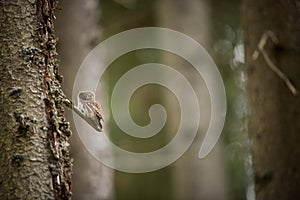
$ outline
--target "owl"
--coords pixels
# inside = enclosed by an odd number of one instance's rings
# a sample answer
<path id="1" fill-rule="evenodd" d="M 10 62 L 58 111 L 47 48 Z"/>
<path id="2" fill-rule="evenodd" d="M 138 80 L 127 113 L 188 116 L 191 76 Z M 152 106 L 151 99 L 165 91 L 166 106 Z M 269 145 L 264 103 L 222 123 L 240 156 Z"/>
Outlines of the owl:
<path id="1" fill-rule="evenodd" d="M 95 93 L 91 91 L 80 91 L 78 95 L 78 108 L 93 124 L 95 129 L 101 132 L 103 127 L 103 121 L 104 121 L 101 113 L 101 109 L 100 105 L 95 99 Z"/>

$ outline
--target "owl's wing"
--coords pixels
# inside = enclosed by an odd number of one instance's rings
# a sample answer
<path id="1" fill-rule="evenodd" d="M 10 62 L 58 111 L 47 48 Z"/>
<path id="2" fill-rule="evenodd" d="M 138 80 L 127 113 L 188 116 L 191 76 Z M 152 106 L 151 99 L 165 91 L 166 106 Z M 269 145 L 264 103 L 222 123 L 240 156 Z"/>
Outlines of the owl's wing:
<path id="1" fill-rule="evenodd" d="M 98 122 L 96 123 L 101 127 L 99 127 L 101 131 L 103 127 L 103 122 L 104 122 L 101 112 L 101 108 L 100 104 L 96 101 L 92 102 L 94 103 L 90 103 L 88 104 L 93 111 L 94 115 L 96 118 Z"/>
<path id="2" fill-rule="evenodd" d="M 101 107 L 100 104 L 96 101 L 95 100 L 94 104 L 96 115 L 100 118 L 98 119 L 104 121 L 102 115 L 101 111 Z"/>

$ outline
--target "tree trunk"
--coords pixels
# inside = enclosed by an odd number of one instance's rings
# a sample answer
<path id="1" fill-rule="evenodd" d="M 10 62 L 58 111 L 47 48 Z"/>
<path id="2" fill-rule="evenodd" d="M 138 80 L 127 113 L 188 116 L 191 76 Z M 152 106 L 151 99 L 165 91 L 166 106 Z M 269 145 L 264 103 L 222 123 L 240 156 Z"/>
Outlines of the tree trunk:
<path id="1" fill-rule="evenodd" d="M 155 4 L 157 1 L 153 0 L 119 1 L 109 1 L 105 0 L 100 2 L 102 12 L 101 16 L 102 38 L 106 38 L 123 31 L 139 27 L 144 27 L 155 26 L 156 21 Z M 142 173 L 138 174 L 115 171 L 115 198 L 119 200 L 136 199 L 165 199 L 163 200 L 173 199 L 171 169 L 167 167 L 150 173 Z M 124 72 L 132 68 L 141 64 L 153 62 L 159 59 L 160 54 L 156 51 L 139 50 L 134 53 L 130 53 L 109 66 L 108 75 L 110 95 L 114 85 Z M 109 130 L 111 138 L 115 144 L 121 148 L 128 149 L 138 152 L 148 152 L 167 142 L 167 138 L 165 133 L 158 134 L 154 139 L 140 140 L 142 138 L 137 138 L 133 139 L 126 136 L 114 122 L 114 120 L 110 120 Z M 132 110 L 130 110 L 133 119 L 145 124 L 149 123 L 148 119 L 147 111 L 152 104 L 161 102 L 160 88 L 151 84 L 148 88 L 142 89 L 132 96 Z"/>
<path id="2" fill-rule="evenodd" d="M 201 76 L 195 75 L 194 66 L 190 66 L 187 62 L 169 54 L 163 54 L 164 63 L 179 71 L 186 76 L 200 96 L 199 106 L 201 111 L 200 130 L 189 149 L 173 165 L 173 172 L 172 176 L 174 188 L 174 199 L 186 199 L 193 200 L 198 199 L 223 200 L 227 199 L 226 175 L 225 174 L 224 159 L 222 151 L 223 147 L 222 142 L 218 142 L 211 153 L 204 159 L 198 159 L 196 155 L 198 154 L 201 145 L 203 141 L 203 132 L 207 130 L 210 117 L 210 105 L 209 94 L 205 84 Z M 210 20 L 209 16 L 210 12 L 207 2 L 190 0 L 182 1 L 163 0 L 158 2 L 157 7 L 159 23 L 160 26 L 170 28 L 181 32 L 191 37 L 197 41 L 207 49 L 211 38 L 209 27 Z M 180 121 L 180 116 L 176 110 L 177 102 L 172 101 L 173 96 L 165 93 L 164 97 L 167 105 L 173 108 L 168 116 L 172 121 L 167 129 L 170 136 L 174 129 L 174 125 Z M 181 90 L 181 95 L 186 97 L 185 103 L 192 102 L 188 92 L 179 84 L 176 86 Z M 190 134 L 191 125 L 182 125 L 186 135 Z M 166 75 L 164 78 L 169 81 L 173 79 Z"/>
<path id="3" fill-rule="evenodd" d="M 67 148 L 68 144 L 67 140 L 70 135 L 69 124 L 65 120 L 61 103 L 64 98 L 60 86 L 56 56 L 56 38 L 54 34 L 54 10 L 56 6 L 56 1 L 48 0 L 26 1 L 8 1 L 0 0 L 0 52 L 1 57 L 0 62 L 0 134 L 0 144 L 1 148 L 0 155 L 0 199 L 70 199 L 71 175 L 71 164 Z"/>
<path id="4" fill-rule="evenodd" d="M 244 23 L 246 54 L 246 61 L 249 68 L 248 90 L 250 107 L 250 119 L 249 130 L 253 160 L 255 188 L 256 196 L 258 200 L 279 199 L 300 199 L 299 184 L 300 186 L 300 150 L 299 146 L 300 142 L 300 102 L 299 95 L 295 95 L 291 85 L 288 86 L 274 71 L 276 71 L 272 65 L 261 52 L 256 60 L 254 54 L 264 33 L 268 33 L 269 37 L 265 34 L 262 40 L 266 44 L 263 50 L 270 58 L 276 68 L 279 68 L 289 79 L 296 88 L 300 89 L 300 69 L 299 65 L 300 61 L 300 31 L 299 27 L 300 21 L 300 6 L 299 1 L 261 0 L 262 1 L 245 0 L 244 5 Z M 273 39 L 274 35 L 278 39 L 278 43 Z"/>

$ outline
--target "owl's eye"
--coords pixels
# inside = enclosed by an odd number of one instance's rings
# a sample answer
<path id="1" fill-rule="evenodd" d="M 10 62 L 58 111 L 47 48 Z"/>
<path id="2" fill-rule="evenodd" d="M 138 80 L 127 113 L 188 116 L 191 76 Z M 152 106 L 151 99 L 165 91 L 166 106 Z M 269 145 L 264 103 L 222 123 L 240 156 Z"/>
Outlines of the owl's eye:
<path id="1" fill-rule="evenodd" d="M 93 97 L 93 95 L 91 94 L 87 94 L 86 99 L 92 99 Z"/>
<path id="2" fill-rule="evenodd" d="M 80 99 L 85 99 L 85 94 L 84 93 L 80 93 L 79 96 Z"/>

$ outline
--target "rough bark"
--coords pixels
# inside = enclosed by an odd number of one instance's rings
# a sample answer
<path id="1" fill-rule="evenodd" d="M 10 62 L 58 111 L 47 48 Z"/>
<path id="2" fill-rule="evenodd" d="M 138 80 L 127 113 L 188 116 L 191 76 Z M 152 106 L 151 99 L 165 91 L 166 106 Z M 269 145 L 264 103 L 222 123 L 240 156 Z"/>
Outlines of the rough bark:
<path id="1" fill-rule="evenodd" d="M 64 120 L 62 104 L 63 95 L 60 86 L 56 57 L 56 44 L 57 40 L 54 34 L 54 10 L 56 6 L 56 1 L 48 0 L 26 1 L 8 1 L 0 0 L 0 69 L 0 144 L 1 148 L 0 155 L 0 199 L 69 199 L 71 183 L 71 164 L 67 147 L 67 140 L 70 135 L 69 124 Z"/>
<path id="2" fill-rule="evenodd" d="M 258 60 L 253 60 L 252 56 L 257 47 L 262 35 L 269 30 L 278 38 L 278 44 L 274 44 L 269 37 L 266 47 L 264 48 L 274 64 L 286 74 L 299 91 L 300 87 L 300 69 L 299 65 L 300 61 L 300 2 L 295 0 L 284 1 L 278 0 L 262 0 L 260 1 L 244 0 L 244 26 L 246 54 L 246 61 L 249 68 L 248 90 L 250 107 L 250 119 L 249 130 L 253 160 L 255 188 L 256 194 L 258 200 L 279 199 L 300 199 L 299 184 L 300 186 L 300 150 L 299 146 L 300 142 L 300 103 L 299 94 L 294 96 L 290 90 L 284 82 L 270 67 L 262 55 L 259 55 Z"/>

